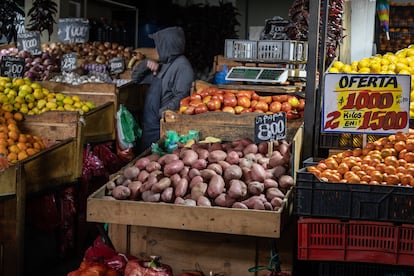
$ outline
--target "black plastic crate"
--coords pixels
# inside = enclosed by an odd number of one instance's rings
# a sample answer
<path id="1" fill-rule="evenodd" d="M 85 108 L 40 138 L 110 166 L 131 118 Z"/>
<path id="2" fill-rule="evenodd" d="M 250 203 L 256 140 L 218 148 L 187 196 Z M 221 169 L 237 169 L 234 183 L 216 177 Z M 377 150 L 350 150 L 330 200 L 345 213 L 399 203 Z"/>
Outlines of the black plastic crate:
<path id="1" fill-rule="evenodd" d="M 319 262 L 318 275 L 321 276 L 350 276 L 348 275 L 357 276 L 414 276 L 414 267 L 409 267 L 386 265 L 381 265 L 369 263 L 359 263 L 337 262 Z"/>
<path id="2" fill-rule="evenodd" d="M 331 149 L 339 149 L 362 148 L 363 146 L 363 134 L 356 134 L 344 133 L 340 134 L 334 133 L 321 133 L 320 138 L 319 144 L 320 148 Z M 367 135 L 366 140 L 367 142 L 371 142 L 375 141 L 384 136 L 385 135 Z"/>
<path id="3" fill-rule="evenodd" d="M 303 168 L 297 171 L 296 180 L 296 193 L 295 206 L 296 214 L 300 216 L 315 217 L 326 217 L 342 219 L 355 219 L 404 223 L 414 223 L 414 188 L 408 187 L 396 186 L 361 184 L 337 183 L 320 181 L 316 176 L 309 172 L 307 172 L 307 168 Z"/>

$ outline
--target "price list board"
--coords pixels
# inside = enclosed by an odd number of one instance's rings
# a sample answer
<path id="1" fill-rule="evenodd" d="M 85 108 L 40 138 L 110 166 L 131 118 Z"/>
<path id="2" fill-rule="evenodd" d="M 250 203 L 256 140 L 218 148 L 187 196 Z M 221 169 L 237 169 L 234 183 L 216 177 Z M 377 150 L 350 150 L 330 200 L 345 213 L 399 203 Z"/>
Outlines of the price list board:
<path id="1" fill-rule="evenodd" d="M 226 76 L 226 80 L 235 81 L 248 81 L 257 82 L 278 83 L 283 83 L 287 80 L 289 73 L 287 69 L 279 68 L 267 68 L 253 67 L 237 66 L 231 68 Z"/>
<path id="2" fill-rule="evenodd" d="M 42 53 L 41 48 L 40 33 L 36 31 L 37 32 L 26 32 L 17 34 L 17 48 L 21 51 L 25 51 L 29 52 L 33 55 L 39 55 Z"/>
<path id="3" fill-rule="evenodd" d="M 58 37 L 58 41 L 65 43 L 83 43 L 89 41 L 89 23 L 88 19 L 78 18 L 61 18 L 58 22 L 58 31 L 57 33 Z"/>
<path id="4" fill-rule="evenodd" d="M 77 67 L 77 55 L 74 53 L 68 53 L 70 54 L 65 54 L 62 56 L 61 63 L 61 70 L 66 72 L 75 70 Z"/>
<path id="5" fill-rule="evenodd" d="M 119 74 L 125 71 L 125 62 L 123 58 L 119 57 L 116 57 L 109 60 L 109 68 L 110 74 Z"/>
<path id="6" fill-rule="evenodd" d="M 287 120 L 285 112 L 277 112 L 279 113 L 259 115 L 255 117 L 255 123 L 254 125 L 255 129 L 255 133 L 254 137 L 255 139 L 255 143 L 257 143 L 285 139 L 286 137 Z"/>
<path id="7" fill-rule="evenodd" d="M 9 56 L 2 56 L 0 64 L 0 68 L 1 76 L 3 76 L 13 78 L 23 78 L 24 76 L 25 63 L 25 59 L 21 57 Z"/>

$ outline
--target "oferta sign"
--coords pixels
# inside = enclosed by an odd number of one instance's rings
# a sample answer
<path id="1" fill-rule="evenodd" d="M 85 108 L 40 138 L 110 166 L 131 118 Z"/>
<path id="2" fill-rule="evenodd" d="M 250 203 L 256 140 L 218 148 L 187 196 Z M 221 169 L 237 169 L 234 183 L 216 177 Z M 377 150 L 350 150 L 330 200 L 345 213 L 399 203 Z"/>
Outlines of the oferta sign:
<path id="1" fill-rule="evenodd" d="M 333 74 L 327 73 L 325 76 L 322 112 L 322 124 L 321 128 L 323 132 L 385 134 L 390 134 L 400 131 L 407 133 L 409 129 L 409 112 L 410 102 L 411 80 L 410 75 L 387 74 Z"/>

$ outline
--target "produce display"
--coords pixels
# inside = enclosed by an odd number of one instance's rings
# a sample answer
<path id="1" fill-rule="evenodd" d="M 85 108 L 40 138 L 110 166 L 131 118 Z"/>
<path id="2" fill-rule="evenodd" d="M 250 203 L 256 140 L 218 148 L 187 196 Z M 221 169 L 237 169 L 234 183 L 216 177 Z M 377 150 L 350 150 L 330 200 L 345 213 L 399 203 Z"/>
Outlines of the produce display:
<path id="1" fill-rule="evenodd" d="M 414 75 L 414 44 L 409 46 L 394 53 L 388 52 L 382 55 L 380 54 L 370 57 L 363 58 L 358 61 L 354 61 L 350 64 L 346 64 L 340 61 L 334 61 L 328 71 L 329 73 L 333 73 L 378 74 L 401 74 Z M 410 109 L 410 118 L 414 118 L 414 78 L 411 77 Z"/>
<path id="2" fill-rule="evenodd" d="M 286 112 L 287 119 L 297 119 L 303 117 L 304 111 L 305 99 L 299 97 L 295 95 L 291 95 L 283 94 L 284 95 L 261 96 L 252 90 L 237 90 L 219 89 L 216 87 L 203 87 L 191 95 L 181 100 L 179 111 L 182 114 L 193 115 L 211 111 L 218 112 L 216 111 L 228 112 L 234 114 L 240 114 L 248 112 L 254 112 L 271 114 L 283 111 Z"/>
<path id="3" fill-rule="evenodd" d="M 264 210 L 276 210 L 282 206 L 285 195 L 293 184 L 293 180 L 291 168 L 291 144 L 284 140 L 255 144 L 250 139 L 244 138 L 229 142 L 204 143 L 200 142 L 193 144 L 189 147 L 180 147 L 173 152 L 162 155 L 155 153 L 140 157 L 121 171 L 119 175 L 107 183 L 107 199 L 134 200 L 149 202 L 161 202 L 179 204 L 190 206 L 213 206 L 233 208 Z"/>
<path id="4" fill-rule="evenodd" d="M 362 148 L 349 149 L 319 161 L 316 165 L 308 166 L 307 171 L 312 173 L 322 181 L 341 183 L 370 184 L 381 185 L 397 185 L 401 186 L 414 187 L 414 129 L 410 129 L 408 134 L 398 132 L 395 134 L 380 138 L 373 142 L 369 142 Z"/>
<path id="5" fill-rule="evenodd" d="M 94 102 L 89 101 L 81 101 L 79 97 L 75 95 L 73 96 L 67 95 L 57 92 L 50 91 L 46 88 L 42 87 L 40 83 L 33 82 L 28 78 L 18 78 L 0 77 L 0 104 L 2 110 L 10 112 L 17 111 L 29 115 L 34 115 L 42 113 L 46 111 L 51 111 L 55 110 L 62 111 L 68 111 L 87 112 L 95 108 Z"/>
<path id="6" fill-rule="evenodd" d="M 11 112 L 0 109 L 0 173 L 9 167 L 9 163 L 15 163 L 35 154 L 46 148 L 46 146 L 41 137 L 34 135 L 22 133 L 19 128 L 18 123 L 23 120 L 23 114 L 19 112 Z"/>

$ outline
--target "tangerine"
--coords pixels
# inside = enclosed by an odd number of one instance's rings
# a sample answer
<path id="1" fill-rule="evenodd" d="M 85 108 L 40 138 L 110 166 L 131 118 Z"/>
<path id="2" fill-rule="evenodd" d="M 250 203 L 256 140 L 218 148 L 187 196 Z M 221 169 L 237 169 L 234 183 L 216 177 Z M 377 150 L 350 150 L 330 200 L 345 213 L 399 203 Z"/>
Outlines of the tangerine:
<path id="1" fill-rule="evenodd" d="M 17 156 L 17 158 L 19 161 L 24 159 L 28 157 L 28 153 L 27 155 L 26 151 L 23 150 L 19 152 Z"/>
<path id="2" fill-rule="evenodd" d="M 27 154 L 30 156 L 31 156 L 37 153 L 36 149 L 35 149 L 31 147 L 30 147 L 26 149 Z"/>
<path id="3" fill-rule="evenodd" d="M 10 162 L 15 163 L 13 162 L 17 162 L 17 153 L 13 152 L 10 152 L 7 156 L 7 160 Z"/>
<path id="4" fill-rule="evenodd" d="M 24 113 L 19 112 L 15 112 L 13 115 L 14 120 L 18 121 L 22 121 L 24 117 L 23 114 Z"/>

